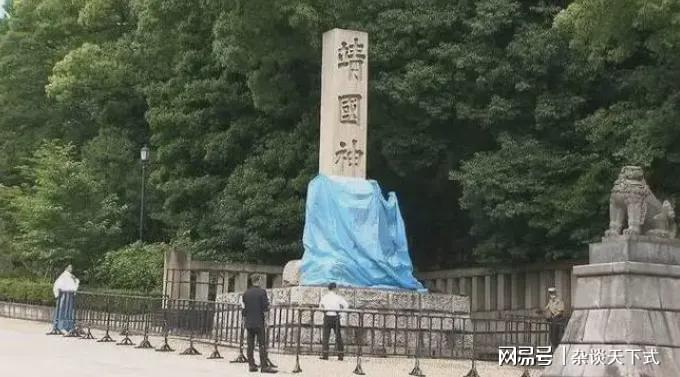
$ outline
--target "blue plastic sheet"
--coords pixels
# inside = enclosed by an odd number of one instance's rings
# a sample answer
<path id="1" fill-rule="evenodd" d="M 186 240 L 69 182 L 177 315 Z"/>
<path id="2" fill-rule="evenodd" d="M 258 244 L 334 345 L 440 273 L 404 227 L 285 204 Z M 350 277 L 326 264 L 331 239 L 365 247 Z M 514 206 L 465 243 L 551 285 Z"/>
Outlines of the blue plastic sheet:
<path id="1" fill-rule="evenodd" d="M 423 285 L 414 278 L 412 265 L 409 254 L 404 224 L 395 194 L 390 192 L 386 201 L 377 182 L 370 180 L 319 175 L 311 181 L 308 187 L 305 224 L 303 237 L 304 251 L 301 266 L 301 285 L 323 285 L 334 282 L 340 286 L 424 290 Z"/>

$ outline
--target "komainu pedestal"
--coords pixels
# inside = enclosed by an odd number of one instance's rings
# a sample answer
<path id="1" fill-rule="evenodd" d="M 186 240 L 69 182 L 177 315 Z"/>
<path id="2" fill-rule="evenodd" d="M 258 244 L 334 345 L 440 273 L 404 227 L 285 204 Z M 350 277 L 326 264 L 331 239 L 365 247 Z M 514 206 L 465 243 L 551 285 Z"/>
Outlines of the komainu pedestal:
<path id="1" fill-rule="evenodd" d="M 642 235 L 612 235 L 590 246 L 590 265 L 576 266 L 573 271 L 577 281 L 572 316 L 567 327 L 561 344 L 554 354 L 552 365 L 543 372 L 542 377 L 680 377 L 680 240 Z"/>

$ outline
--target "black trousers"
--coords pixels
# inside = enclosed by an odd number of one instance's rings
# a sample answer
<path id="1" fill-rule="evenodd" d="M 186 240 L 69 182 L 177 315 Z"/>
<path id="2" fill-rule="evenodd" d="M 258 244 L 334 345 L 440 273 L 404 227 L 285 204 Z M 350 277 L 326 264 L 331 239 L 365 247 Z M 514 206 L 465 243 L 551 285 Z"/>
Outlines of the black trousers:
<path id="1" fill-rule="evenodd" d="M 564 331 L 565 323 L 562 316 L 558 316 L 552 318 L 548 320 L 549 324 L 549 335 L 550 341 L 552 348 L 553 353 L 559 345 Z"/>
<path id="2" fill-rule="evenodd" d="M 344 352 L 344 346 L 342 338 L 341 327 L 339 316 L 333 316 L 325 315 L 323 322 L 322 352 L 322 357 L 328 357 L 329 349 L 329 344 L 330 332 L 332 329 L 335 335 L 336 345 L 336 349 L 339 357 L 342 357 Z"/>
<path id="3" fill-rule="evenodd" d="M 265 337 L 265 329 L 261 327 L 259 328 L 247 328 L 247 357 L 249 365 L 252 367 L 256 366 L 254 359 L 254 347 L 255 337 L 257 337 L 260 362 L 260 367 L 265 367 L 267 359 L 267 353 Z"/>

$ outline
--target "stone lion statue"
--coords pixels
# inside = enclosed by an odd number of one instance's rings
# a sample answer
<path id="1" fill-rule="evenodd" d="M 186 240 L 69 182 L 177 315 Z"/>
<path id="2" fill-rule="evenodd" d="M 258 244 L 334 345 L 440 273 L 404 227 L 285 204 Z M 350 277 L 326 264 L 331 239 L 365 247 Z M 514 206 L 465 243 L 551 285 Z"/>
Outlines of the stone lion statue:
<path id="1" fill-rule="evenodd" d="M 675 214 L 669 201 L 660 202 L 651 191 L 646 183 L 642 168 L 635 166 L 624 166 L 621 171 L 612 189 L 610 199 L 610 225 L 604 236 L 610 237 L 621 234 L 623 229 L 623 234 L 630 235 L 646 234 L 666 238 L 674 238 L 676 233 Z M 622 228 L 627 221 L 627 228 Z"/>

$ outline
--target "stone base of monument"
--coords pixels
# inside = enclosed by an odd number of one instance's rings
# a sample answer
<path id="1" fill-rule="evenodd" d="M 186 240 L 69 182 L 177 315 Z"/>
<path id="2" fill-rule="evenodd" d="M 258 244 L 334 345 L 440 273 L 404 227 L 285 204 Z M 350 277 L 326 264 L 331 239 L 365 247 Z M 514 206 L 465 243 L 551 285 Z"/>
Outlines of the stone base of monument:
<path id="1" fill-rule="evenodd" d="M 573 313 L 559 348 L 555 352 L 551 366 L 544 371 L 542 377 L 602 377 L 606 376 L 637 377 L 680 377 L 680 241 L 643 236 L 618 236 L 603 239 L 602 243 L 590 244 L 590 265 L 574 267 L 573 273 L 577 280 Z"/>
<path id="2" fill-rule="evenodd" d="M 345 298 L 352 309 L 358 312 L 344 313 L 342 317 L 343 335 L 347 353 L 352 354 L 359 344 L 363 345 L 362 350 L 363 354 L 384 355 L 392 354 L 413 355 L 419 346 L 422 356 L 430 356 L 449 355 L 453 352 L 462 352 L 471 348 L 470 300 L 467 296 L 378 289 L 352 288 L 338 288 L 337 292 Z M 273 309 L 269 319 L 270 334 L 288 339 L 277 339 L 284 344 L 284 351 L 294 352 L 297 343 L 297 331 L 300 331 L 300 341 L 306 352 L 320 352 L 323 320 L 323 312 L 316 309 L 322 296 L 328 291 L 325 287 L 298 286 L 294 287 L 267 289 Z M 219 301 L 229 304 L 238 304 L 240 293 L 228 293 L 220 296 Z M 334 335 L 331 335 L 331 344 L 335 343 Z"/>

